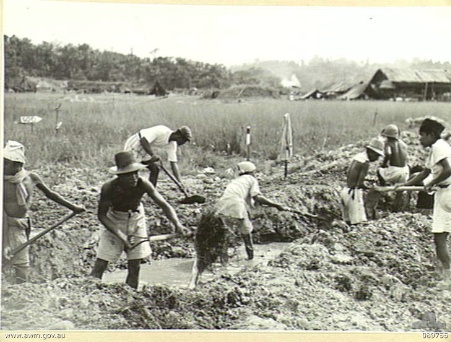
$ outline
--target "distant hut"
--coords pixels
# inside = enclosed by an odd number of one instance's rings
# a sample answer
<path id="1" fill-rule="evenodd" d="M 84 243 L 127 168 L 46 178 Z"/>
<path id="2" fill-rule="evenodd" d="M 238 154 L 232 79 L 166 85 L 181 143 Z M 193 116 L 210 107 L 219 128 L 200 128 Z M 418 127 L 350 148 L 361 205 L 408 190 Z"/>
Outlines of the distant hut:
<path id="1" fill-rule="evenodd" d="M 324 93 L 320 91 L 317 89 L 313 89 L 300 97 L 301 100 L 316 99 L 321 99 L 324 97 Z"/>
<path id="2" fill-rule="evenodd" d="M 447 94 L 451 93 L 451 71 L 442 69 L 426 69 L 390 68 L 384 68 L 377 70 L 370 80 L 370 82 L 384 98 L 400 99 L 407 100 L 446 100 Z"/>
<path id="3" fill-rule="evenodd" d="M 325 96 L 326 98 L 331 99 L 339 97 L 339 96 L 344 94 L 352 88 L 353 84 L 348 82 L 342 81 L 333 84 L 329 86 L 322 90 L 322 92 Z"/>
<path id="4" fill-rule="evenodd" d="M 377 94 L 370 83 L 361 81 L 361 82 L 355 85 L 345 93 L 336 98 L 342 100 L 359 100 L 363 99 L 366 100 L 372 98 L 377 98 Z"/>
<path id="5" fill-rule="evenodd" d="M 150 95 L 154 95 L 158 97 L 159 96 L 166 96 L 168 93 L 161 85 L 158 81 L 156 81 L 153 87 L 149 92 L 148 94 Z"/>

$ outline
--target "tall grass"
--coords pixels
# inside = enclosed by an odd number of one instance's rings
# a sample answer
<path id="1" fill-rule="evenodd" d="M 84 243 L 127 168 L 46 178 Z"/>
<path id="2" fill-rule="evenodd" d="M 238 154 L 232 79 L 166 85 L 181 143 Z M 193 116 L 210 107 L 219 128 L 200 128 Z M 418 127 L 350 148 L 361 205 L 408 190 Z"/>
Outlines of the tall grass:
<path id="1" fill-rule="evenodd" d="M 405 128 L 405 118 L 434 115 L 447 120 L 451 120 L 451 105 L 447 103 L 435 103 L 429 102 L 407 103 L 380 101 L 341 102 L 337 101 L 312 101 L 308 102 L 266 99 L 224 103 L 217 100 L 203 100 L 193 97 L 171 97 L 159 100 L 154 98 L 120 95 L 94 95 L 77 98 L 73 95 L 37 94 L 5 94 L 4 123 L 4 140 L 16 140 L 25 144 L 29 164 L 34 167 L 53 162 L 68 163 L 74 166 L 111 166 L 114 153 L 121 150 L 127 137 L 141 129 L 159 124 L 164 124 L 174 129 L 182 125 L 191 126 L 195 141 L 180 148 L 180 162 L 183 167 L 222 167 L 223 160 L 217 155 L 246 157 L 245 134 L 246 126 L 251 126 L 251 160 L 261 161 L 275 158 L 279 151 L 284 113 L 290 113 L 293 129 L 294 153 L 303 156 L 313 155 L 323 150 L 328 150 L 376 136 L 386 124 L 393 123 Z M 19 116 L 40 116 L 44 119 L 34 126 L 15 124 Z M 61 104 L 58 115 L 63 124 L 60 130 L 56 132 L 56 107 Z"/>

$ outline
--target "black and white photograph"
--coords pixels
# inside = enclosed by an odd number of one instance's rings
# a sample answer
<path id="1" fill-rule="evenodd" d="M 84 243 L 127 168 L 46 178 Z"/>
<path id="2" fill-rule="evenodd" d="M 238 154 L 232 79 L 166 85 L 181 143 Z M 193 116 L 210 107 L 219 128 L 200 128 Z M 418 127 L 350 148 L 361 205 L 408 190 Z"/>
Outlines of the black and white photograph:
<path id="1" fill-rule="evenodd" d="M 33 0 L 3 0 L 2 167 L 1 331 L 4 338 L 65 339 L 73 334 L 96 331 L 122 333 L 109 336 L 109 341 L 132 339 L 127 333 L 164 331 L 201 333 L 208 332 L 300 333 L 289 337 L 290 341 L 309 333 L 317 339 L 337 333 L 406 333 L 419 339 L 449 339 L 451 291 L 450 255 L 451 205 L 451 4 L 448 0 L 429 6 L 413 4 L 401 6 L 316 5 L 149 3 L 142 1 L 105 2 Z"/>

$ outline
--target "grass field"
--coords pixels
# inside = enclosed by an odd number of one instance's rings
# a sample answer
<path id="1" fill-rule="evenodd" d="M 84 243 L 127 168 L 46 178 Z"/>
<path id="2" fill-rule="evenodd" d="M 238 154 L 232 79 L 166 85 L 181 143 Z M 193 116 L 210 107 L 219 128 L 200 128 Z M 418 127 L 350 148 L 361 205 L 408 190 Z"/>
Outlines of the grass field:
<path id="1" fill-rule="evenodd" d="M 114 154 L 121 150 L 126 138 L 140 129 L 163 123 L 174 129 L 182 125 L 191 126 L 194 136 L 194 142 L 180 148 L 180 162 L 185 171 L 208 166 L 225 167 L 223 158 L 217 156 L 246 157 L 245 134 L 246 126 L 251 126 L 251 160 L 262 161 L 275 158 L 279 152 L 284 113 L 290 113 L 293 130 L 294 154 L 305 156 L 312 155 L 323 150 L 332 150 L 343 145 L 369 139 L 377 135 L 386 124 L 395 123 L 402 129 L 406 129 L 405 118 L 434 115 L 451 122 L 451 103 L 419 102 L 415 103 L 380 101 L 341 102 L 337 101 L 289 101 L 285 99 L 254 99 L 241 102 L 234 101 L 204 100 L 194 97 L 171 96 L 164 99 L 113 94 L 98 95 L 52 94 L 5 94 L 4 123 L 4 140 L 17 140 L 26 145 L 29 169 L 53 162 L 69 163 L 73 166 L 111 166 Z M 14 123 L 21 116 L 41 116 L 43 121 L 33 126 Z M 55 130 L 57 120 L 63 123 L 59 131 Z M 55 109 L 61 104 L 57 117 Z"/>

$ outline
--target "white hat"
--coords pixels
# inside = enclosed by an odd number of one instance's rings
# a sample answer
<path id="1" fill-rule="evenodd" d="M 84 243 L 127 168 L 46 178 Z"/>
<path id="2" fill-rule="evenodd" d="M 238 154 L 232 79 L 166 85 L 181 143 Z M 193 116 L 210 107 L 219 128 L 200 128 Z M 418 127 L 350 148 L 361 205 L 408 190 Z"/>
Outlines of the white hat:
<path id="1" fill-rule="evenodd" d="M 384 157 L 385 153 L 384 152 L 384 144 L 381 140 L 377 138 L 374 138 L 370 141 L 371 142 L 364 147 L 371 149 L 372 150 L 381 156 Z"/>
<path id="2" fill-rule="evenodd" d="M 256 170 L 256 166 L 251 162 L 247 161 L 245 161 L 237 164 L 238 168 L 241 173 L 252 172 Z"/>
<path id="3" fill-rule="evenodd" d="M 26 160 L 25 155 L 25 151 L 24 147 L 21 143 L 14 141 L 7 141 L 3 151 L 3 156 L 4 158 L 15 162 L 19 162 L 25 164 Z"/>

